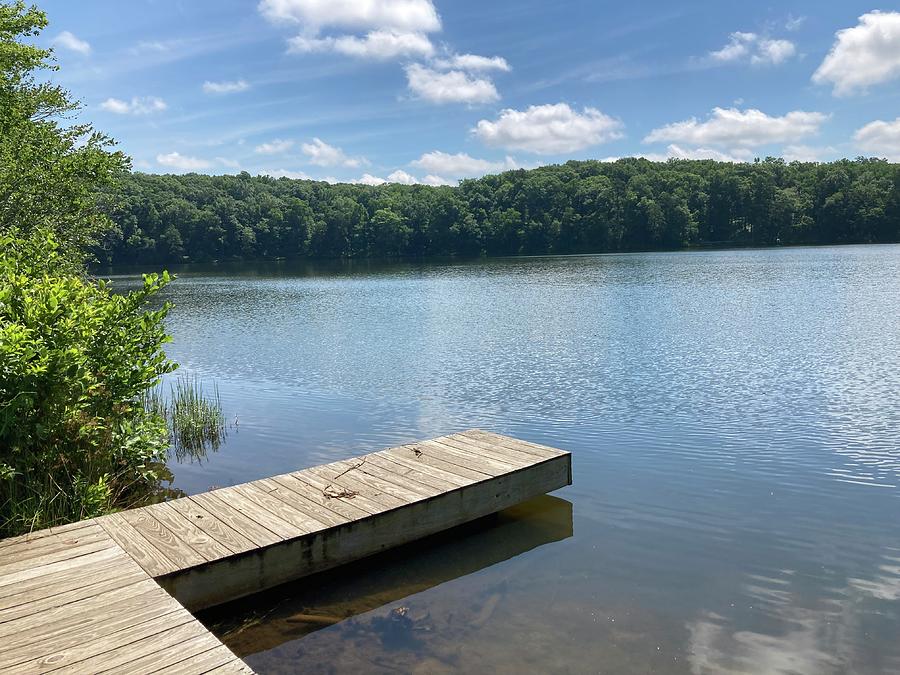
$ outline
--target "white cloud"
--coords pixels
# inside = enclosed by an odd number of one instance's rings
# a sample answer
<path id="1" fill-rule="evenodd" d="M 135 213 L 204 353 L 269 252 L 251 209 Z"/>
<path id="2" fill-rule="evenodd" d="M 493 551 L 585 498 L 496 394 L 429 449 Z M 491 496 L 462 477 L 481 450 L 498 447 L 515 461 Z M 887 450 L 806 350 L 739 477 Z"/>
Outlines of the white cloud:
<path id="1" fill-rule="evenodd" d="M 376 30 L 370 32 L 364 37 L 348 35 L 320 38 L 301 35 L 288 40 L 289 53 L 327 52 L 331 51 L 354 57 L 387 60 L 400 57 L 418 56 L 427 57 L 433 54 L 434 48 L 427 36 L 421 33 L 397 32 L 390 30 Z"/>
<path id="2" fill-rule="evenodd" d="M 163 99 L 156 97 L 150 96 L 148 97 L 134 97 L 129 101 L 113 98 L 109 98 L 100 104 L 101 109 L 117 114 L 145 115 L 163 111 L 167 109 L 167 105 Z"/>
<path id="3" fill-rule="evenodd" d="M 422 183 L 427 185 L 438 186 L 449 186 L 457 184 L 438 175 L 429 174 L 422 179 Z"/>
<path id="4" fill-rule="evenodd" d="M 330 145 L 318 138 L 313 138 L 311 143 L 304 143 L 301 147 L 302 152 L 309 158 L 310 163 L 319 166 L 327 167 L 340 166 L 355 168 L 368 163 L 365 158 L 347 156 L 342 149 Z"/>
<path id="5" fill-rule="evenodd" d="M 860 16 L 858 26 L 841 30 L 836 33 L 836 40 L 831 50 L 812 77 L 816 84 L 833 84 L 833 95 L 846 96 L 858 92 L 864 92 L 871 86 L 900 78 L 900 12 L 886 12 L 874 11 Z"/>
<path id="6" fill-rule="evenodd" d="M 204 93 L 213 94 L 226 94 L 242 92 L 249 89 L 249 83 L 242 79 L 234 81 L 224 81 L 218 82 L 206 81 L 202 86 Z"/>
<path id="7" fill-rule="evenodd" d="M 392 29 L 396 31 L 427 33 L 441 30 L 440 19 L 431 0 L 262 0 L 259 4 L 259 10 L 269 21 L 299 24 L 314 33 L 325 27 L 364 30 Z"/>
<path id="8" fill-rule="evenodd" d="M 710 52 L 709 56 L 715 61 L 724 63 L 748 61 L 755 65 L 777 65 L 791 58 L 796 52 L 796 46 L 790 40 L 764 38 L 755 33 L 749 32 L 735 32 L 730 35 L 729 41 L 725 46 L 718 50 Z"/>
<path id="9" fill-rule="evenodd" d="M 877 120 L 870 123 L 857 130 L 854 135 L 854 140 L 859 148 L 869 154 L 889 159 L 893 161 L 900 161 L 900 117 L 892 121 Z"/>
<path id="10" fill-rule="evenodd" d="M 752 46 L 758 37 L 755 33 L 735 32 L 730 35 L 729 43 L 719 50 L 710 52 L 710 56 L 714 59 L 720 61 L 735 61 L 743 58 L 747 56 L 751 53 Z"/>
<path id="11" fill-rule="evenodd" d="M 521 150 L 539 154 L 558 154 L 576 151 L 621 137 L 622 123 L 594 108 L 586 107 L 580 113 L 564 103 L 532 106 L 524 111 L 505 109 L 495 121 L 480 120 L 472 131 L 481 141 L 490 146 Z"/>
<path id="12" fill-rule="evenodd" d="M 387 182 L 393 183 L 406 184 L 406 185 L 419 184 L 420 181 L 414 176 L 402 170 L 397 169 L 387 177 Z"/>
<path id="13" fill-rule="evenodd" d="M 759 41 L 757 51 L 751 58 L 751 63 L 759 65 L 779 65 L 793 56 L 796 52 L 796 46 L 792 42 L 782 39 L 764 39 Z"/>
<path id="14" fill-rule="evenodd" d="M 439 104 L 459 102 L 472 104 L 479 103 L 487 103 L 497 101 L 500 97 L 494 85 L 489 79 L 472 77 L 461 71 L 453 70 L 446 72 L 442 72 L 428 68 L 419 64 L 412 64 L 406 68 L 409 89 L 418 97 Z"/>
<path id="15" fill-rule="evenodd" d="M 274 140 L 257 145 L 254 150 L 259 154 L 278 154 L 283 153 L 290 149 L 294 144 L 293 140 L 275 139 Z"/>
<path id="16" fill-rule="evenodd" d="M 489 173 L 518 168 L 519 164 L 511 157 L 507 157 L 504 161 L 492 161 L 474 158 L 465 153 L 451 154 L 439 151 L 433 151 L 422 155 L 418 160 L 414 160 L 411 165 L 432 173 L 457 177 L 466 177 L 479 176 Z"/>
<path id="17" fill-rule="evenodd" d="M 183 171 L 196 171 L 209 168 L 213 165 L 208 161 L 203 159 L 182 155 L 176 151 L 166 154 L 160 154 L 156 156 L 156 160 L 159 165 Z"/>
<path id="18" fill-rule="evenodd" d="M 79 38 L 69 31 L 63 31 L 52 40 L 52 44 L 59 47 L 85 55 L 91 53 L 91 45 L 86 41 Z"/>
<path id="19" fill-rule="evenodd" d="M 831 146 L 823 147 L 793 144 L 784 147 L 781 154 L 782 158 L 788 162 L 818 162 L 827 161 L 835 156 L 839 152 Z"/>
<path id="20" fill-rule="evenodd" d="M 301 180 L 313 180 L 309 175 L 301 171 L 295 171 L 283 169 L 265 169 L 260 171 L 260 175 L 269 176 L 275 178 L 285 178 Z"/>
<path id="21" fill-rule="evenodd" d="M 802 15 L 796 17 L 790 14 L 784 24 L 785 29 L 792 32 L 798 30 L 806 21 L 807 17 Z"/>
<path id="22" fill-rule="evenodd" d="M 352 181 L 352 183 L 372 186 L 376 186 L 384 184 L 387 182 L 385 179 L 366 173 L 360 178 Z"/>
<path id="23" fill-rule="evenodd" d="M 509 72 L 511 69 L 507 61 L 503 58 L 498 56 L 488 57 L 471 54 L 457 54 L 449 57 L 435 60 L 434 65 L 439 68 L 446 69 L 455 69 L 469 71 L 476 71 L 497 70 L 505 72 Z"/>
<path id="24" fill-rule="evenodd" d="M 816 134 L 828 116 L 818 112 L 792 111 L 781 117 L 770 116 L 757 109 L 740 110 L 735 108 L 714 108 L 708 120 L 700 122 L 695 118 L 653 129 L 643 142 L 666 142 L 751 148 L 771 143 L 792 142 L 802 137 Z"/>

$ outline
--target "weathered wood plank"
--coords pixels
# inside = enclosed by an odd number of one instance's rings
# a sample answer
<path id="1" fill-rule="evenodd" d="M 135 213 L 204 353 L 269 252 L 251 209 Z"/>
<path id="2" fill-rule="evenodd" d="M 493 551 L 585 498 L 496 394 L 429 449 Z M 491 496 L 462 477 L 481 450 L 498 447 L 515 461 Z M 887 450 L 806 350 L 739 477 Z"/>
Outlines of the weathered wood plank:
<path id="1" fill-rule="evenodd" d="M 390 503 L 396 506 L 403 506 L 422 498 L 424 496 L 413 491 L 399 489 L 390 483 L 376 477 L 366 471 L 366 458 L 356 458 L 351 460 L 336 462 L 324 466 L 320 469 L 323 474 L 340 481 L 353 480 L 370 487 L 374 491 L 373 496 L 383 503 Z"/>
<path id="2" fill-rule="evenodd" d="M 70 534 L 78 530 L 92 527 L 97 523 L 92 519 L 87 520 L 32 532 L 17 536 L 0 540 L 0 554 L 2 556 L 7 548 L 21 544 L 34 543 L 42 539 L 49 537 L 56 537 L 63 534 Z"/>
<path id="3" fill-rule="evenodd" d="M 447 462 L 466 468 L 470 468 L 489 475 L 493 478 L 501 476 L 516 468 L 512 463 L 498 462 L 492 459 L 463 452 L 435 441 L 425 441 L 415 446 L 425 455 L 435 456 Z"/>
<path id="4" fill-rule="evenodd" d="M 211 537 L 227 548 L 232 553 L 240 553 L 251 550 L 256 547 L 254 543 L 238 531 L 210 513 L 201 507 L 194 501 L 188 498 L 183 498 L 165 502 L 169 507 L 177 512 Z"/>
<path id="5" fill-rule="evenodd" d="M 108 548 L 97 552 L 44 566 L 32 568 L 0 577 L 0 597 L 7 597 L 35 584 L 40 585 L 53 575 L 66 573 L 72 570 L 81 569 L 125 555 L 121 549 L 113 548 Z"/>
<path id="6" fill-rule="evenodd" d="M 0 624 L 40 613 L 44 613 L 51 609 L 59 608 L 82 599 L 131 585 L 147 578 L 146 574 L 130 561 L 128 565 L 119 565 L 115 567 L 90 567 L 88 576 L 80 576 L 73 578 L 67 576 L 60 582 L 46 584 L 35 591 L 15 595 L 4 599 L 0 605 Z"/>
<path id="7" fill-rule="evenodd" d="M 4 639 L 0 645 L 0 666 L 24 662 L 40 656 L 55 648 L 56 643 L 65 642 L 61 649 L 107 634 L 116 618 L 124 618 L 139 609 L 147 614 L 144 619 L 163 613 L 165 608 L 172 608 L 159 593 L 161 589 L 149 578 L 126 587 L 95 596 L 33 616 L 0 625 L 0 637 L 5 638 L 15 634 L 15 640 Z M 113 608 L 115 617 L 109 612 Z"/>
<path id="8" fill-rule="evenodd" d="M 281 527 L 286 525 L 283 531 L 277 532 L 288 538 L 296 537 L 326 527 L 321 523 L 314 520 L 272 495 L 268 491 L 253 483 L 235 486 L 228 489 L 234 491 L 228 496 L 237 495 L 244 499 L 240 503 L 242 509 L 250 507 L 250 515 L 255 518 L 257 513 L 262 518 L 269 518 L 273 524 L 277 524 Z"/>
<path id="9" fill-rule="evenodd" d="M 424 465 L 417 466 L 411 465 L 398 458 L 392 458 L 386 455 L 376 453 L 368 456 L 368 464 L 376 466 L 395 475 L 404 477 L 439 491 L 448 491 L 472 482 L 453 476 L 452 481 L 440 475 L 433 469 Z"/>
<path id="10" fill-rule="evenodd" d="M 367 462 L 358 469 L 365 475 L 367 480 L 374 480 L 379 487 L 410 503 L 439 494 L 443 490 L 417 481 L 404 474 L 400 474 L 395 471 L 390 471 L 369 462 L 367 457 Z"/>
<path id="11" fill-rule="evenodd" d="M 232 551 L 221 544 L 192 522 L 184 517 L 167 503 L 160 503 L 143 509 L 156 520 L 180 543 L 185 543 L 194 551 L 207 561 L 216 560 L 231 555 Z"/>
<path id="12" fill-rule="evenodd" d="M 93 532 L 89 535 L 72 543 L 61 542 L 50 551 L 33 556 L 3 558 L 0 564 L 0 577 L 31 569 L 62 562 L 89 554 L 108 549 L 114 545 L 101 529 L 98 534 Z"/>
<path id="13" fill-rule="evenodd" d="M 66 649 L 55 651 L 16 666 L 16 672 L 24 674 L 53 672 L 88 673 L 98 673 L 117 664 L 123 664 L 149 652 L 153 653 L 165 645 L 165 634 L 186 627 L 195 635 L 206 630 L 186 611 L 171 611 L 138 624 L 94 640 L 81 642 Z"/>
<path id="14" fill-rule="evenodd" d="M 526 441 L 516 438 L 478 429 L 473 429 L 458 434 L 458 436 L 472 437 L 483 441 L 489 443 L 508 446 L 533 455 L 538 458 L 545 459 L 563 456 L 569 454 L 566 451 L 551 447 Z"/>
<path id="15" fill-rule="evenodd" d="M 181 641 L 174 640 L 161 639 L 159 644 L 149 641 L 157 650 L 144 655 L 138 655 L 121 665 L 117 663 L 105 670 L 98 670 L 97 673 L 120 673 L 127 675 L 134 673 L 155 672 L 161 669 L 181 663 L 221 645 L 214 636 L 203 629 L 204 635 L 185 639 Z M 72 670 L 73 675 L 90 671 L 80 670 L 76 668 Z M 186 628 L 189 624 L 178 629 Z"/>
<path id="16" fill-rule="evenodd" d="M 61 593 L 89 586 L 97 581 L 97 576 L 115 576 L 139 569 L 127 554 L 120 550 L 108 552 L 112 556 L 98 560 L 93 558 L 98 554 L 91 554 L 89 564 L 73 565 L 55 573 L 43 574 L 15 583 L 0 587 L 0 606 L 5 610 L 12 609 L 20 604 L 37 601 Z"/>
<path id="17" fill-rule="evenodd" d="M 120 515 L 155 548 L 164 554 L 166 558 L 172 562 L 172 567 L 165 572 L 169 572 L 201 564 L 206 561 L 203 555 L 194 550 L 186 541 L 182 540 L 163 523 L 155 517 L 151 511 L 145 508 L 123 511 Z"/>
<path id="18" fill-rule="evenodd" d="M 442 443 L 459 449 L 465 452 L 469 452 L 477 456 L 483 456 L 502 461 L 509 462 L 516 466 L 527 466 L 541 460 L 532 455 L 507 446 L 478 440 L 460 435 L 461 436 L 448 436 L 441 439 Z"/>
<path id="19" fill-rule="evenodd" d="M 208 675 L 246 675 L 254 673 L 246 664 L 236 658 L 233 662 L 216 668 L 208 672 Z"/>
<path id="20" fill-rule="evenodd" d="M 358 493 L 345 496 L 338 496 L 333 489 L 333 484 L 310 469 L 291 473 L 292 477 L 311 486 L 321 494 L 329 508 L 339 508 L 340 504 L 349 505 L 372 515 L 383 512 L 387 507 L 380 503 L 367 498 L 364 494 Z"/>
<path id="21" fill-rule="evenodd" d="M 61 551 L 68 550 L 102 539 L 108 539 L 102 529 L 93 521 L 88 526 L 55 535 L 20 541 L 14 544 L 0 548 L 0 569 L 11 562 L 21 562 L 34 559 Z"/>
<path id="22" fill-rule="evenodd" d="M 457 439 L 451 436 L 436 438 L 431 442 L 441 445 L 447 450 L 454 450 L 463 456 L 498 465 L 508 470 L 514 470 L 534 463 L 533 458 L 529 457 L 510 456 L 503 452 L 489 447 L 477 447 L 474 443 Z"/>
<path id="23" fill-rule="evenodd" d="M 125 519 L 117 513 L 98 518 L 98 522 L 115 542 L 125 551 L 151 576 L 157 576 L 177 567 L 166 555 L 152 544 Z"/>
<path id="24" fill-rule="evenodd" d="M 493 473 L 487 473 L 453 463 L 429 453 L 425 452 L 426 448 L 420 448 L 416 445 L 407 445 L 382 451 L 384 454 L 436 468 L 446 472 L 454 474 L 473 482 L 490 479 L 494 477 Z"/>
<path id="25" fill-rule="evenodd" d="M 317 476 L 325 481 L 331 489 L 331 493 L 345 491 L 364 497 L 367 501 L 379 504 L 383 510 L 402 506 L 407 503 L 364 480 L 364 477 L 352 468 L 357 463 L 355 462 L 347 469 L 337 469 L 330 465 L 309 468 L 305 471 Z"/>
<path id="26" fill-rule="evenodd" d="M 207 673 L 215 669 L 233 664 L 238 659 L 225 646 L 220 645 L 209 650 L 191 657 L 185 660 L 157 670 L 154 672 L 167 675 L 195 675 L 199 673 Z M 243 667 L 242 663 L 238 664 Z"/>
<path id="27" fill-rule="evenodd" d="M 260 486 L 265 489 L 272 495 L 321 524 L 324 528 L 337 526 L 352 520 L 315 502 L 308 499 L 302 491 L 304 484 L 288 476 L 279 476 L 255 482 Z"/>
<path id="28" fill-rule="evenodd" d="M 267 546 L 283 540 L 284 538 L 265 526 L 241 512 L 226 501 L 219 498 L 218 491 L 189 496 L 188 498 L 214 517 L 240 533 L 259 547 Z"/>

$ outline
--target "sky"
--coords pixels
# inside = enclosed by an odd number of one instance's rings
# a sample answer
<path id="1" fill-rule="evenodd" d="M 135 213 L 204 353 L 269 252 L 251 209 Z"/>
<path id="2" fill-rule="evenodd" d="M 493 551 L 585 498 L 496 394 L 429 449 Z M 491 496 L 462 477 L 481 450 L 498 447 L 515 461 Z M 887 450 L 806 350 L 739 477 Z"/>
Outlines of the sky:
<path id="1" fill-rule="evenodd" d="M 867 155 L 900 161 L 900 11 L 872 1 L 640 0 L 633 2 L 598 0 L 143 0 L 43 0 L 51 24 L 36 41 L 53 48 L 61 70 L 52 76 L 83 102 L 82 118 L 115 138 L 139 171 L 158 173 L 248 173 L 345 182 L 455 184 L 460 178 L 581 159 L 612 160 L 626 156 L 704 158 L 743 162 L 772 155 L 806 162 Z"/>

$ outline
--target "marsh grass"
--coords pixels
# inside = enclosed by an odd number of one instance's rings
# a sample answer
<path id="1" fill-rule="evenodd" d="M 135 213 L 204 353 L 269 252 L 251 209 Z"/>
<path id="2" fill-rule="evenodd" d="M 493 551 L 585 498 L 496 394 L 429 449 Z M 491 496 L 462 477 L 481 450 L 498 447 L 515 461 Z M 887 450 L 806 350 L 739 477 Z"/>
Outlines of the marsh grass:
<path id="1" fill-rule="evenodd" d="M 167 397 L 162 384 L 147 391 L 142 399 L 145 409 L 165 420 L 168 427 L 172 451 L 178 461 L 200 461 L 211 451 L 217 451 L 228 433 L 217 384 L 213 384 L 212 391 L 208 393 L 197 376 L 184 374 L 170 384 Z"/>

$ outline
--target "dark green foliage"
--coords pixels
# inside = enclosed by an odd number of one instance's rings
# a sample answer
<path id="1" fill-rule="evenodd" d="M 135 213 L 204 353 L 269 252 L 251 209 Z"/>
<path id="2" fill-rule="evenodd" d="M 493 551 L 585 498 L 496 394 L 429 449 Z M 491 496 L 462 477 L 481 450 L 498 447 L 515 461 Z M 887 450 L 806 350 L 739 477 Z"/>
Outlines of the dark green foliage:
<path id="1" fill-rule="evenodd" d="M 141 290 L 125 295 L 114 294 L 107 283 L 90 281 L 77 272 L 66 271 L 52 235 L 37 234 L 25 239 L 0 236 L 0 537 L 99 515 L 117 506 L 125 506 L 145 498 L 163 476 L 168 443 L 165 420 L 145 410 L 140 395 L 174 366 L 166 359 L 162 346 L 168 340 L 162 322 L 169 308 L 147 311 L 147 300 L 168 282 L 168 276 L 147 275 Z"/>
<path id="2" fill-rule="evenodd" d="M 502 255 L 601 252 L 679 248 L 708 245 L 758 246 L 804 244 L 895 242 L 900 240 L 900 165 L 863 158 L 825 164 L 784 162 L 775 158 L 748 164 L 680 160 L 658 163 L 633 158 L 611 163 L 580 161 L 462 181 L 458 187 L 386 185 L 375 187 L 249 176 L 159 175 L 134 174 L 124 184 L 112 217 L 117 226 L 99 256 L 111 263 L 149 263 L 287 257 L 380 257 L 442 255 Z"/>
<path id="3" fill-rule="evenodd" d="M 36 80 L 35 72 L 55 70 L 50 52 L 19 41 L 36 35 L 47 25 L 46 15 L 22 2 L 0 4 L 0 234 L 16 231 L 26 236 L 39 229 L 55 233 L 62 250 L 70 261 L 79 261 L 109 223 L 97 203 L 98 187 L 111 187 L 130 165 L 120 152 L 109 152 L 113 142 L 87 124 L 66 125 L 66 120 L 80 108 L 67 91 L 53 84 Z"/>

